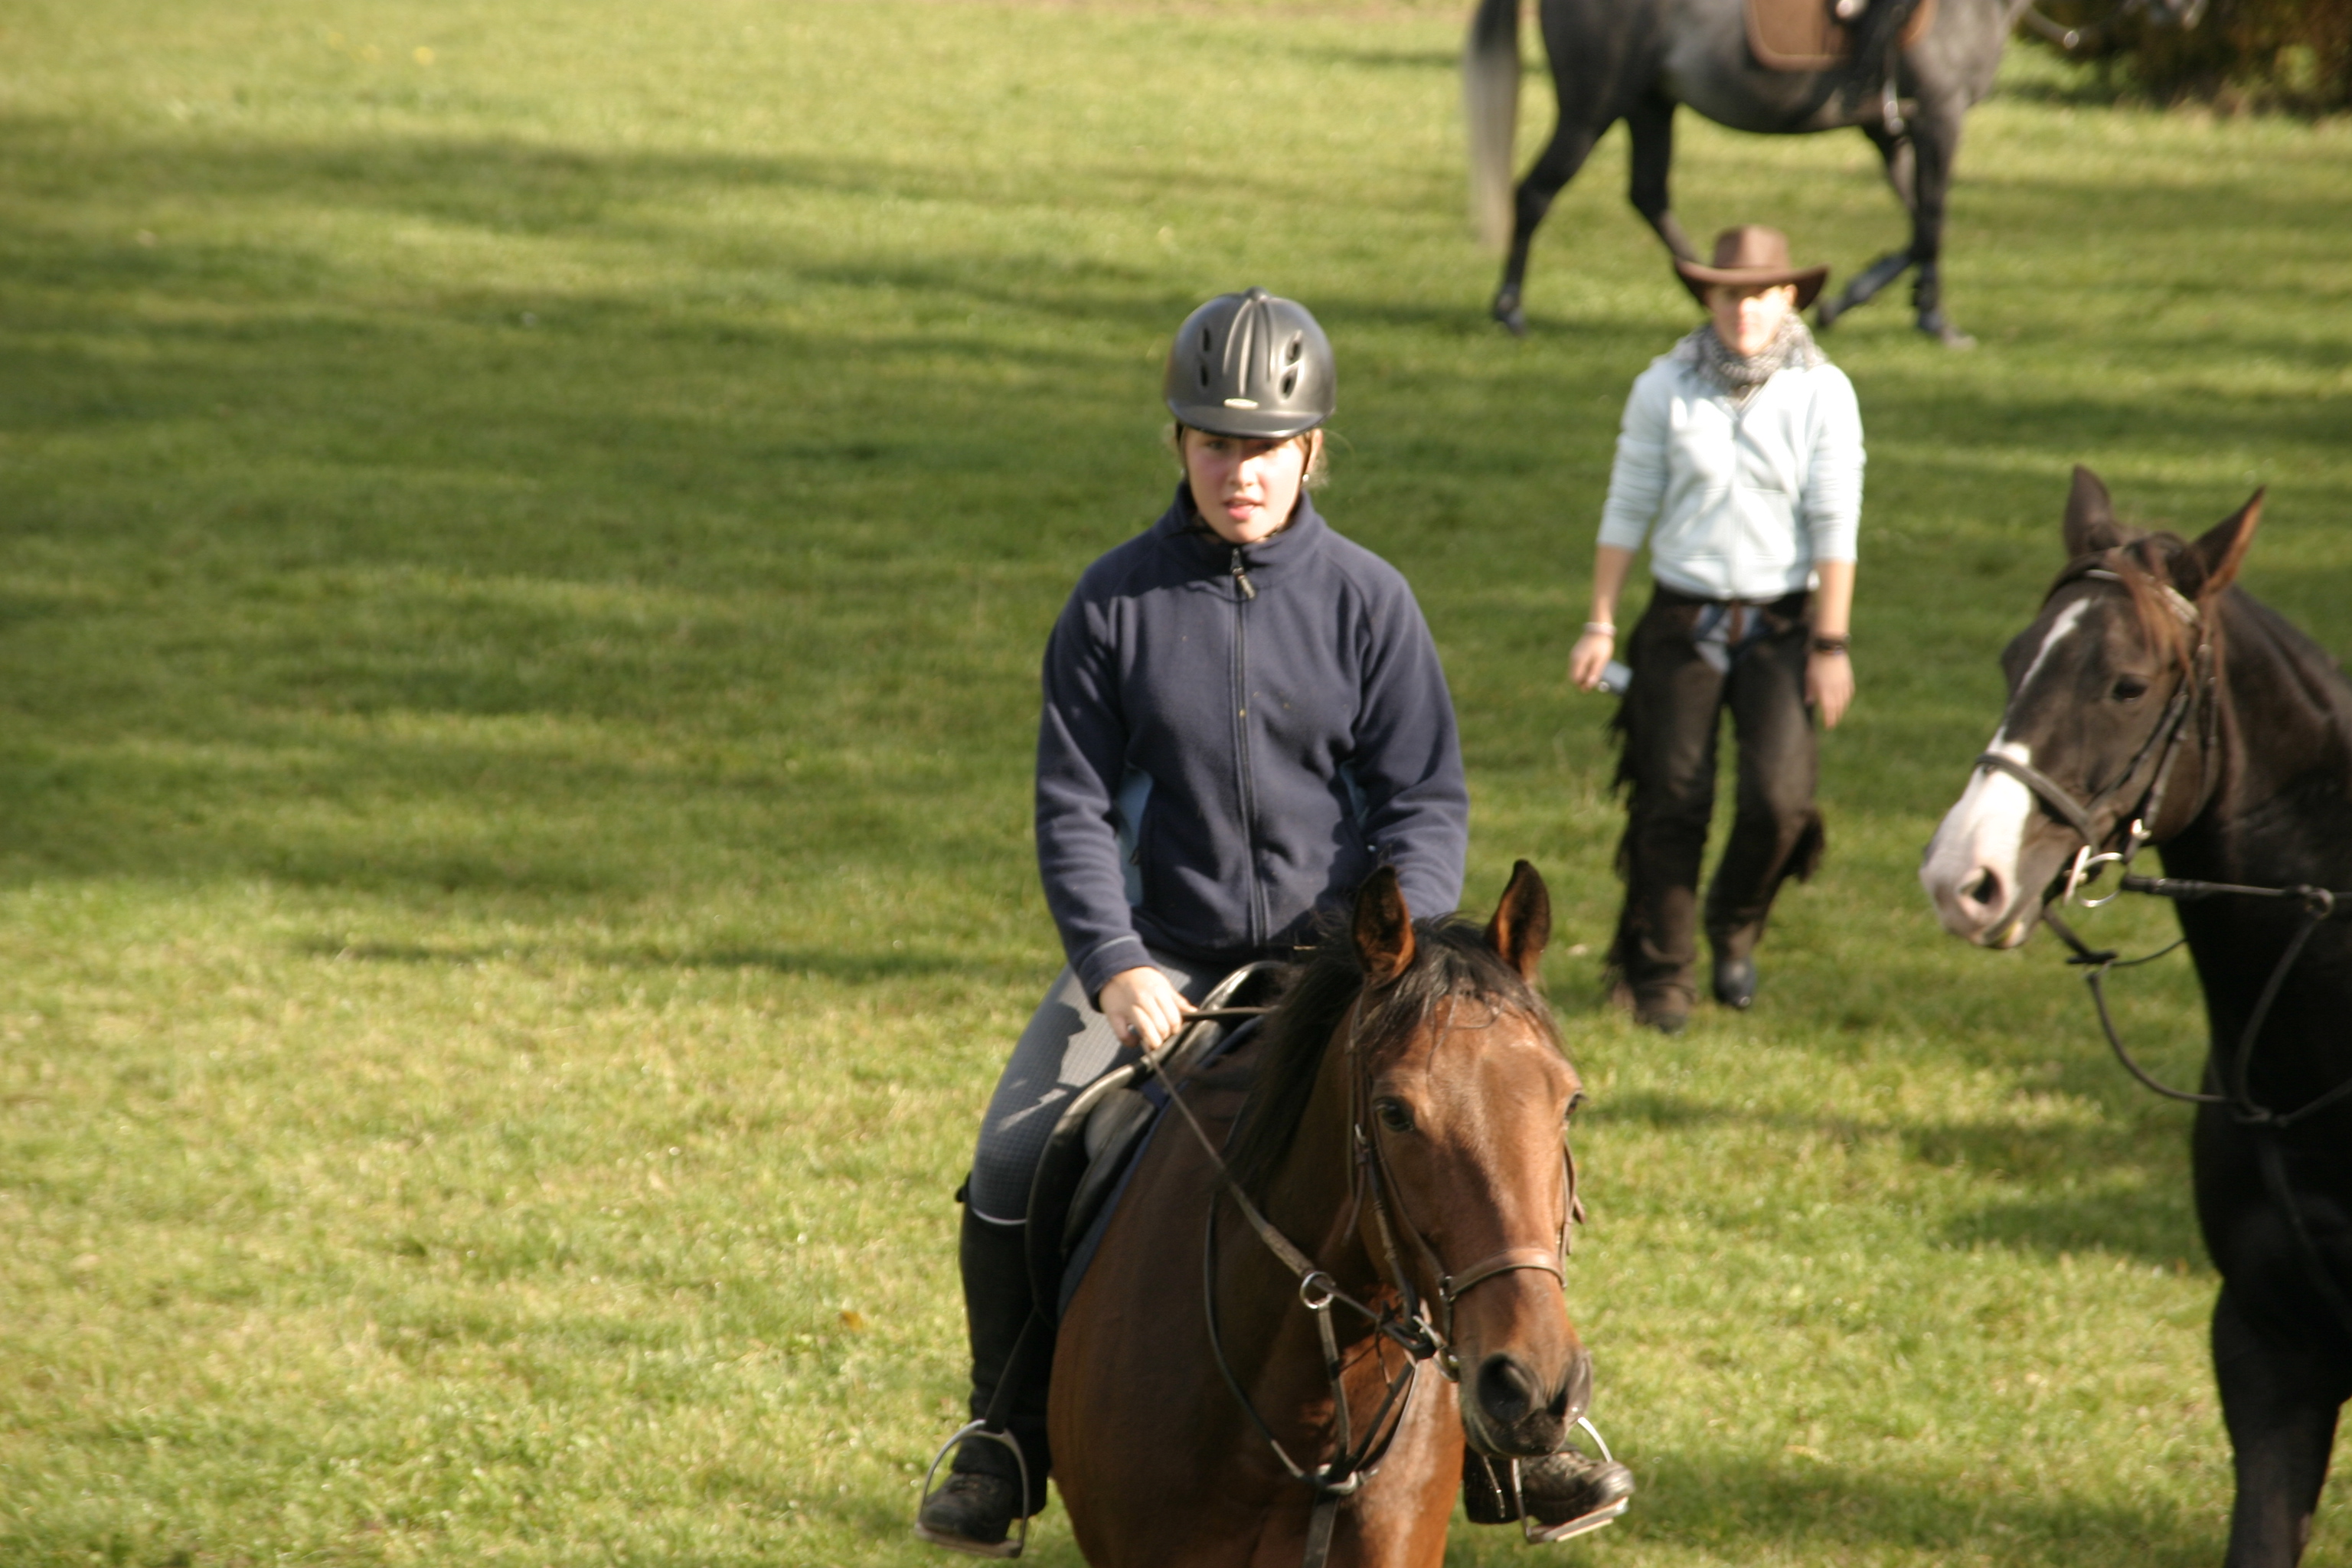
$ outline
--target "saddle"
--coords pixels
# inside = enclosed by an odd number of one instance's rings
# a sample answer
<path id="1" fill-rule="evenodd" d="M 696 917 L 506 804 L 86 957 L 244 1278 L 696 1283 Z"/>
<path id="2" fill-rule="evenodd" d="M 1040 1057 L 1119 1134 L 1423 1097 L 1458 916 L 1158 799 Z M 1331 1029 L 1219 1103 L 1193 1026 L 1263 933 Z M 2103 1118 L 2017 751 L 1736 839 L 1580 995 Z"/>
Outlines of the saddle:
<path id="1" fill-rule="evenodd" d="M 1814 72 L 1843 67 L 1852 56 L 1853 27 L 1835 17 L 1829 0 L 1744 0 L 1746 32 L 1751 53 L 1761 66 L 1777 71 Z M 1897 38 L 1898 47 L 1906 48 L 1916 43 L 1932 26 L 1937 0 L 1922 0 Z"/>
<path id="2" fill-rule="evenodd" d="M 1259 1018 L 1231 1021 L 1206 1018 L 1189 1026 L 1161 1051 L 1155 1069 L 1140 1059 L 1111 1068 L 1082 1089 L 1060 1116 L 1037 1166 L 1029 1199 L 1025 1232 L 1033 1299 L 1053 1321 L 1058 1322 L 1098 1247 L 1103 1233 L 1168 1106 L 1168 1083 L 1180 1080 L 1230 1055 L 1255 1034 Z M 1201 1012 L 1268 1005 L 1281 992 L 1286 965 L 1265 960 L 1236 969 L 1202 999 Z"/>

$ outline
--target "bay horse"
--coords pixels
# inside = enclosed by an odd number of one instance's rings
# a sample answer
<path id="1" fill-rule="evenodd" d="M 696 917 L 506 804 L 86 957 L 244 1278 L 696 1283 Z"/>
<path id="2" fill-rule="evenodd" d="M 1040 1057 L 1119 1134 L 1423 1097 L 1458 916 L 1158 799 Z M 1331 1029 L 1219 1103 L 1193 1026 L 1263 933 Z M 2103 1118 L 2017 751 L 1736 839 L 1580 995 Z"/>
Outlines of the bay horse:
<path id="1" fill-rule="evenodd" d="M 1509 196 L 1519 84 L 1519 0 L 1479 0 L 1463 63 L 1474 218 L 1491 245 L 1509 241 L 1504 275 L 1491 310 L 1515 335 L 1527 331 L 1522 295 L 1531 240 L 1559 190 L 1576 174 L 1602 134 L 1622 119 L 1631 134 L 1630 201 L 1676 258 L 1702 261 L 1669 207 L 1673 114 L 1682 104 L 1730 129 L 1773 134 L 1807 133 L 1853 126 L 1871 140 L 1913 225 L 1908 247 L 1885 254 L 1817 310 L 1824 328 L 1916 267 L 1914 298 L 1916 328 L 1957 348 L 1971 342 L 1943 310 L 1938 268 L 1947 201 L 1966 110 L 1990 92 L 2008 36 L 2032 0 L 1937 0 L 1923 37 L 1880 58 L 1823 72 L 1766 69 L 1750 49 L 1742 0 L 1538 0 L 1559 109 L 1551 140 Z M 2123 8 L 2146 10 L 2152 21 L 2177 26 L 2201 11 L 2205 0 L 2122 0 Z M 1891 21 L 1911 12 L 1910 0 L 1871 0 Z M 1866 40 L 1876 31 L 1867 15 L 1855 31 Z"/>
<path id="2" fill-rule="evenodd" d="M 2301 1556 L 2326 1470 L 2340 1405 L 2352 1392 L 2352 974 L 2351 894 L 2352 841 L 2352 687 L 2316 644 L 2232 584 L 2260 521 L 2262 495 L 2193 542 L 2118 524 L 2104 485 L 2077 468 L 2064 521 L 2065 566 L 2034 621 L 2002 655 L 2011 693 L 1997 733 L 1926 850 L 1921 877 L 1948 931 L 1986 947 L 2017 947 L 2043 921 L 2098 974 L 2116 955 L 2092 952 L 2043 905 L 2051 889 L 2077 898 L 2086 872 L 2120 868 L 2124 889 L 2171 897 L 2203 992 L 2210 1043 L 2200 1092 L 2165 1089 L 2132 1062 L 2100 1000 L 2100 1016 L 2126 1066 L 2160 1092 L 2197 1101 L 2191 1163 L 2200 1229 L 2222 1280 L 2211 1323 L 2212 1353 L 2234 1459 L 2236 1491 L 2226 1560 L 2231 1568 L 2284 1568 Z M 2145 843 L 2161 854 L 2162 878 L 2130 873 L 2129 858 Z"/>
<path id="3" fill-rule="evenodd" d="M 1563 1303 L 1563 1253 L 1575 1201 L 1564 1131 L 1581 1089 L 1535 985 L 1550 916 L 1542 879 L 1522 860 L 1489 923 L 1412 920 L 1391 868 L 1380 869 L 1359 892 L 1352 921 L 1307 959 L 1242 1068 L 1176 1083 L 1178 1105 L 1147 1150 L 1062 1321 L 1052 1375 L 1048 1435 L 1079 1550 L 1092 1564 L 1302 1564 L 1438 1565 L 1469 1442 L 1491 1457 L 1528 1457 L 1557 1451 L 1590 1400 L 1591 1366 Z M 1231 1125 L 1221 1158 L 1209 1144 Z"/>

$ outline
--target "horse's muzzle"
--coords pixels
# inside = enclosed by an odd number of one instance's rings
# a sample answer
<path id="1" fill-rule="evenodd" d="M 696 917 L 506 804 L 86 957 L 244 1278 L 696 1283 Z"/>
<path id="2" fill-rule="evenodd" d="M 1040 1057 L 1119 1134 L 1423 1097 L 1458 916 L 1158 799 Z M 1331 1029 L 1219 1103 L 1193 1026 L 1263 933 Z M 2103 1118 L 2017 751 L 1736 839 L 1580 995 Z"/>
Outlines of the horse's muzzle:
<path id="1" fill-rule="evenodd" d="M 1463 1384 L 1462 1401 L 1465 1434 L 1474 1447 L 1494 1458 L 1523 1458 L 1559 1451 L 1570 1428 L 1589 1407 L 1592 1384 L 1591 1352 L 1580 1344 L 1558 1383 L 1538 1376 L 1520 1357 L 1506 1352 L 1488 1355 Z"/>

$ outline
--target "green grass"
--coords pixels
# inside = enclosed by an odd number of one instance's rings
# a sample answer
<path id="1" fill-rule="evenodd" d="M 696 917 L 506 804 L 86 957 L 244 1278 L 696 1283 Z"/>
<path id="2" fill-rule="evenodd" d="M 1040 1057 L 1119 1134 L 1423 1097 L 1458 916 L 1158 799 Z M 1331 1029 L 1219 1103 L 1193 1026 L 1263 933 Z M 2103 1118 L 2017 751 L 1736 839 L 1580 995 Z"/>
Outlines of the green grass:
<path id="1" fill-rule="evenodd" d="M 911 1487 L 959 1393 L 950 1194 L 997 1063 L 1058 959 L 1031 868 L 1026 790 L 1037 649 L 1075 574 L 1164 503 L 1156 370 L 1168 331 L 1200 297 L 1255 280 L 1310 301 L 1339 347 L 1343 405 L 1329 514 L 1413 579 L 1453 676 L 1475 792 L 1473 900 L 1531 856 L 1559 902 L 1550 984 L 1595 1097 L 1579 1144 L 1594 1212 L 1570 1294 L 1602 1370 L 1598 1415 L 1644 1487 L 1627 1522 L 1552 1558 L 1591 1564 L 2185 1564 L 2219 1556 L 2229 1469 L 2201 1341 L 2213 1283 L 2191 1227 L 2181 1113 L 2137 1094 L 2099 1053 L 2086 1004 L 2047 947 L 1995 958 L 1941 937 L 1913 881 L 1917 850 L 1994 721 L 1997 652 L 2052 570 L 2067 465 L 2093 462 L 2133 513 L 2201 528 L 2265 481 L 2273 497 L 2246 580 L 2336 648 L 2352 644 L 2352 129 L 2092 110 L 2054 65 L 2015 58 L 2008 94 L 1973 116 L 1949 236 L 1948 305 L 1985 346 L 1956 356 L 1915 337 L 1894 295 L 1830 341 L 1861 390 L 1872 455 L 1857 649 L 1862 703 L 1824 748 L 1830 864 L 1783 904 L 1757 1013 L 1655 1039 L 1598 1006 L 1596 956 L 1614 905 L 1604 707 L 1562 682 L 1623 389 L 1691 315 L 1622 192 L 1622 136 L 1564 196 L 1538 246 L 1525 343 L 1484 321 L 1493 265 L 1465 237 L 1451 8 L 430 0 L 359 5 L 18 0 L 0 18 L 0 1563 L 912 1563 Z M 1861 139 L 1741 139 L 1685 120 L 1678 206 L 1693 232 L 1757 217 L 1849 273 L 1900 237 Z M 2194 1065 L 2190 983 L 2165 968 L 2130 981 L 2125 1022 L 2172 1073 Z M 1454 1563 L 1522 1561 L 1507 1532 L 1460 1529 Z M 2311 1561 L 2347 1562 L 2352 1524 L 2324 1516 Z M 1057 1510 L 1035 1557 L 1076 1561 Z M 2135 910 L 2100 928 L 2154 936 L 2162 914 Z M 1523 156 L 1549 119 L 1531 90 Z"/>

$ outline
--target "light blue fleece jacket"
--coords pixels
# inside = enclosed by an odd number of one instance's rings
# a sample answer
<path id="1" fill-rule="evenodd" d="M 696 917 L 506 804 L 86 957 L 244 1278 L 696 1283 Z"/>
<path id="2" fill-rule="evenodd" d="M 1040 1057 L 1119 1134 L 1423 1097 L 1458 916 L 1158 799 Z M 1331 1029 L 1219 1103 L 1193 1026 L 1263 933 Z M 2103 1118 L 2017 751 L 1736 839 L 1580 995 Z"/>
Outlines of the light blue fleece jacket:
<path id="1" fill-rule="evenodd" d="M 1738 405 L 1696 365 L 1670 354 L 1654 360 L 1635 382 L 1625 408 L 1598 542 L 1637 551 L 1648 537 L 1654 579 L 1682 593 L 1712 599 L 1769 600 L 1808 586 L 1815 562 L 1855 560 L 1864 458 L 1861 421 L 1853 384 L 1834 364 L 1783 368 Z"/>

